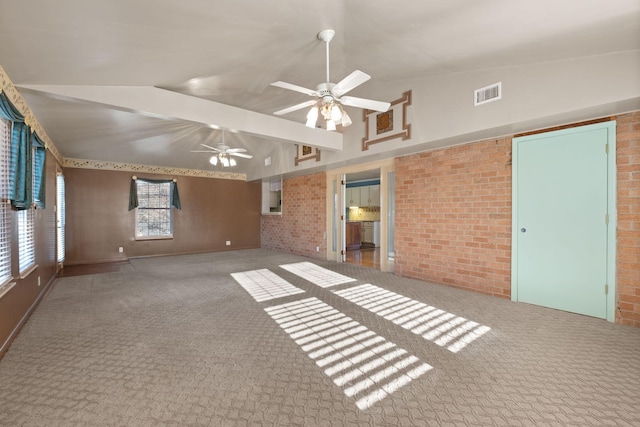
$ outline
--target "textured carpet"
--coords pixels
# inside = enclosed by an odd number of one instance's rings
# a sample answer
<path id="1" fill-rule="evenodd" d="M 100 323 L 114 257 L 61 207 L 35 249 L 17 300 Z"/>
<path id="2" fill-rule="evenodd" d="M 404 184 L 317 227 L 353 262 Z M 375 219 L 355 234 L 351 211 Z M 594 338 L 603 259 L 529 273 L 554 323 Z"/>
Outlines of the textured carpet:
<path id="1" fill-rule="evenodd" d="M 640 421 L 640 330 L 592 318 L 504 300 L 404 278 L 358 266 L 318 261 L 266 250 L 243 251 L 133 260 L 128 271 L 61 278 L 32 316 L 0 364 L 0 426 L 195 426 L 298 425 L 303 426 L 374 425 L 520 425 L 633 426 Z"/>

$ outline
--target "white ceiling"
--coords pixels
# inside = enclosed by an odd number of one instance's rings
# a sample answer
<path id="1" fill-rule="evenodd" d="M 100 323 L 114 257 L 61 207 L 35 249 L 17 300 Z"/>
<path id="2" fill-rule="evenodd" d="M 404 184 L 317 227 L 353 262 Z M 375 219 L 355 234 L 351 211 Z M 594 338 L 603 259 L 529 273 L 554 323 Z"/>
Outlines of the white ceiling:
<path id="1" fill-rule="evenodd" d="M 64 157 L 210 170 L 207 155 L 192 153 L 201 143 L 212 144 L 222 139 L 217 127 L 234 131 L 243 126 L 219 117 L 192 122 L 179 112 L 159 115 L 133 108 L 126 94 L 117 103 L 91 102 L 38 89 L 40 85 L 140 86 L 160 88 L 271 116 L 272 112 L 307 100 L 307 96 L 268 85 L 278 79 L 313 89 L 325 78 L 324 44 L 316 39 L 317 32 L 328 27 L 337 30 L 331 45 L 331 76 L 335 83 L 357 68 L 371 75 L 376 84 L 365 83 L 349 94 L 381 100 L 376 89 L 387 83 L 424 77 L 598 55 L 640 49 L 640 0 L 540 0 L 536 1 L 496 0 L 408 0 L 396 2 L 376 0 L 275 1 L 203 0 L 117 0 L 101 1 L 69 0 L 2 1 L 0 19 L 0 64 L 24 95 L 32 110 Z M 273 150 L 296 139 L 285 128 L 302 122 L 303 111 L 273 122 L 265 121 L 261 130 L 232 133 L 225 138 L 229 146 L 246 148 L 256 157 L 251 161 L 240 159 L 236 172 L 246 172 Z"/>

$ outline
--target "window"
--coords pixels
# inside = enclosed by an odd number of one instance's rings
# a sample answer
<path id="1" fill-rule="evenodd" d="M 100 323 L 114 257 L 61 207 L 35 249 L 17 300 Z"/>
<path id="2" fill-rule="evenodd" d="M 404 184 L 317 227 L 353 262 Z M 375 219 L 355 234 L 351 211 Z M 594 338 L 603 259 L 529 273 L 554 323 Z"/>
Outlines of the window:
<path id="1" fill-rule="evenodd" d="M 171 182 L 165 182 L 157 183 L 139 179 L 135 181 L 137 193 L 138 205 L 136 212 L 136 239 L 173 238 L 172 217 L 172 211 Z"/>
<path id="2" fill-rule="evenodd" d="M 66 208 L 65 199 L 65 185 L 64 176 L 58 172 L 56 180 L 57 194 L 56 203 L 56 221 L 57 243 L 57 259 L 58 263 L 62 263 L 65 258 L 65 212 Z"/>
<path id="3" fill-rule="evenodd" d="M 18 235 L 19 257 L 19 272 L 23 273 L 30 269 L 35 263 L 35 229 L 34 224 L 35 210 L 32 205 L 26 209 L 18 211 Z M 35 149 L 32 147 L 32 183 L 36 183 L 36 162 Z M 35 200 L 35 187 L 32 185 L 32 200 Z"/>
<path id="4" fill-rule="evenodd" d="M 0 119 L 0 286 L 12 279 L 11 274 L 11 206 L 7 201 L 9 197 L 9 181 L 11 138 L 11 124 L 8 120 Z"/>
<path id="5" fill-rule="evenodd" d="M 34 213 L 34 209 L 30 208 L 18 211 L 18 231 L 19 253 L 19 272 L 23 273 L 33 266 L 35 262 Z"/>

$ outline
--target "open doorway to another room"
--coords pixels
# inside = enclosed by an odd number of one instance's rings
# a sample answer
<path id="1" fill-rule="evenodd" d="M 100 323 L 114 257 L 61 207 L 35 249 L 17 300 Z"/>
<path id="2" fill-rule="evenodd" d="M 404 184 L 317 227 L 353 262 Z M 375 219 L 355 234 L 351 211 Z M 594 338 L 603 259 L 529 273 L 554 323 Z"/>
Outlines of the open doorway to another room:
<path id="1" fill-rule="evenodd" d="M 384 159 L 384 160 L 327 171 L 327 220 L 326 224 L 327 250 L 327 259 L 371 267 L 387 272 L 393 272 L 395 260 L 394 235 L 395 211 L 395 184 L 394 159 Z"/>
<path id="2" fill-rule="evenodd" d="M 345 243 L 346 251 L 345 262 L 380 269 L 381 231 L 381 204 L 380 181 L 380 168 L 370 170 L 346 174 L 345 211 L 346 224 L 345 229 Z"/>

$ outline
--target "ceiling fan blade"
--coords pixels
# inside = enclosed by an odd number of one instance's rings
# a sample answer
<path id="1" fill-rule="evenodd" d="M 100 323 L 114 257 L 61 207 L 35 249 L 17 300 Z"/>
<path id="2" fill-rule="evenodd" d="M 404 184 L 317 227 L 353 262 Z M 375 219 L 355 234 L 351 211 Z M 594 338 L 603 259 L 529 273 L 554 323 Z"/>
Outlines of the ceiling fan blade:
<path id="1" fill-rule="evenodd" d="M 378 101 L 367 99 L 360 98 L 354 97 L 346 96 L 339 99 L 343 105 L 357 107 L 359 108 L 373 110 L 381 112 L 385 112 L 389 109 L 391 104 L 387 102 Z"/>
<path id="2" fill-rule="evenodd" d="M 202 146 L 210 149 L 216 152 L 220 152 L 221 150 L 217 148 L 212 147 L 205 144 L 199 144 Z"/>
<path id="3" fill-rule="evenodd" d="M 253 156 L 248 154 L 233 152 L 226 151 L 231 156 L 239 157 L 244 158 L 250 159 L 254 157 Z"/>
<path id="4" fill-rule="evenodd" d="M 193 153 L 214 153 L 213 151 L 209 150 L 193 150 L 189 152 Z"/>
<path id="5" fill-rule="evenodd" d="M 359 70 L 355 70 L 349 75 L 343 79 L 334 86 L 331 91 L 335 97 L 339 97 L 348 92 L 367 81 L 371 78 L 369 75 Z"/>
<path id="6" fill-rule="evenodd" d="M 247 152 L 247 150 L 243 148 L 233 148 L 225 150 L 229 153 L 240 153 Z"/>
<path id="7" fill-rule="evenodd" d="M 317 94 L 315 90 L 308 89 L 300 86 L 280 81 L 279 81 L 271 83 L 272 87 L 273 86 L 279 87 L 285 89 L 291 90 L 306 94 L 312 96 L 317 96 Z"/>
<path id="8" fill-rule="evenodd" d="M 273 114 L 277 115 L 281 115 L 289 113 L 316 104 L 317 100 L 311 100 L 280 110 L 273 113 Z"/>

